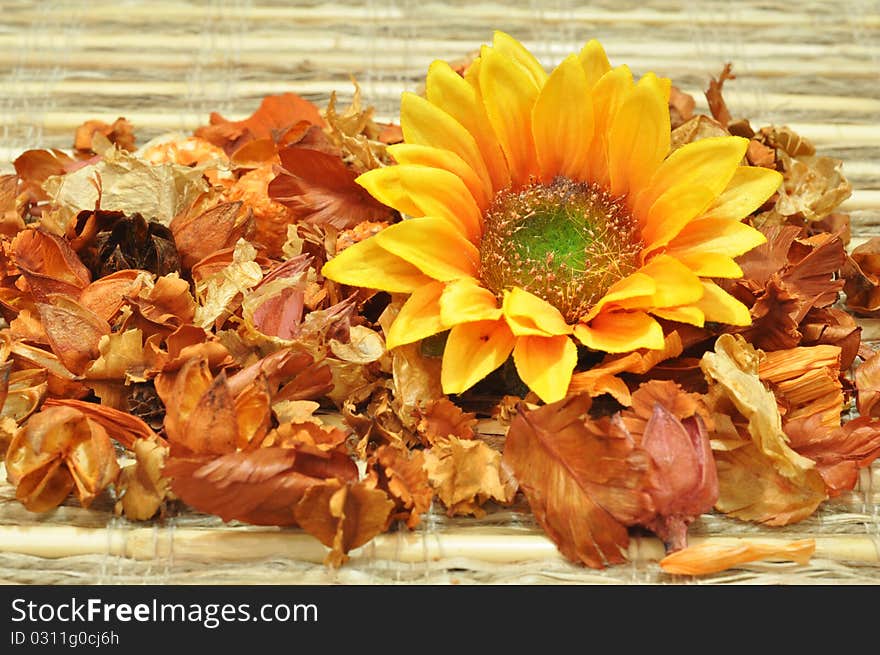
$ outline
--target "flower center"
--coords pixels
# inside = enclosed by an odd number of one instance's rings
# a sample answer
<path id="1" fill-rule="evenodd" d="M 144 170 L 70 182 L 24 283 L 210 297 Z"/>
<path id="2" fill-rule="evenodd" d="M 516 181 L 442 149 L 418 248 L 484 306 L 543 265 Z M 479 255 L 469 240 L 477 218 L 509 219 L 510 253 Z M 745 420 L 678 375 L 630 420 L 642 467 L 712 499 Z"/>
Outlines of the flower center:
<path id="1" fill-rule="evenodd" d="M 515 192 L 508 190 L 498 193 L 486 213 L 481 246 L 481 278 L 484 285 L 500 297 L 504 289 L 517 286 L 547 301 L 558 309 L 570 324 L 578 320 L 606 293 L 610 286 L 637 269 L 636 258 L 642 248 L 636 222 L 629 213 L 622 198 L 614 198 L 596 186 L 559 177 L 548 185 L 536 184 Z"/>

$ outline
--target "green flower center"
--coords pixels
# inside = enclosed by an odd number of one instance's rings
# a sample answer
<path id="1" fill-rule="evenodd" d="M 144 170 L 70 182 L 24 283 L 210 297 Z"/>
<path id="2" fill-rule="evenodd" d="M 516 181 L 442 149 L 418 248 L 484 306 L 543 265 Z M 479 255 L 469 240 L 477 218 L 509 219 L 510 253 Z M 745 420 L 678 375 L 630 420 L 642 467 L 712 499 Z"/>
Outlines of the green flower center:
<path id="1" fill-rule="evenodd" d="M 558 309 L 570 324 L 578 320 L 606 293 L 610 286 L 637 269 L 637 257 L 642 248 L 636 222 L 629 213 L 622 198 L 613 198 L 599 187 L 559 177 L 550 185 L 536 184 L 516 192 L 508 190 L 499 193 L 486 213 L 484 232 L 480 246 L 481 262 L 480 276 L 484 285 L 500 297 L 504 289 L 517 286 L 547 301 Z"/>

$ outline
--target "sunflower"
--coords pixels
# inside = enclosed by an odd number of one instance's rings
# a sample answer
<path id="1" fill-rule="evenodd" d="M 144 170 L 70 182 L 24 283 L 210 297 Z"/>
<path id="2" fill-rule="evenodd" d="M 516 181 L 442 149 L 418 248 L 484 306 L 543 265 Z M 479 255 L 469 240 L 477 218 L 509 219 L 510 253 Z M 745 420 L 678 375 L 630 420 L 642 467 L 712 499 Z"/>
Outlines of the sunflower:
<path id="1" fill-rule="evenodd" d="M 429 66 L 425 95 L 403 94 L 399 116 L 405 142 L 388 148 L 396 164 L 366 172 L 357 179 L 376 199 L 400 211 L 406 219 L 341 252 L 324 266 L 323 275 L 337 282 L 409 295 L 386 335 L 388 349 L 448 331 L 442 362 L 441 382 L 445 394 L 462 393 L 504 363 L 511 354 L 520 378 L 546 403 L 564 398 L 579 358 L 578 347 L 610 353 L 663 348 L 664 334 L 658 318 L 702 327 L 706 321 L 742 326 L 750 324 L 749 310 L 710 279 L 741 277 L 735 258 L 765 241 L 761 233 L 741 220 L 763 204 L 782 183 L 777 171 L 742 165 L 748 139 L 730 136 L 705 138 L 670 151 L 669 80 L 649 73 L 636 81 L 627 66 L 612 68 L 602 47 L 595 39 L 548 74 L 530 52 L 511 36 L 499 32 L 461 76 L 442 60 Z"/>

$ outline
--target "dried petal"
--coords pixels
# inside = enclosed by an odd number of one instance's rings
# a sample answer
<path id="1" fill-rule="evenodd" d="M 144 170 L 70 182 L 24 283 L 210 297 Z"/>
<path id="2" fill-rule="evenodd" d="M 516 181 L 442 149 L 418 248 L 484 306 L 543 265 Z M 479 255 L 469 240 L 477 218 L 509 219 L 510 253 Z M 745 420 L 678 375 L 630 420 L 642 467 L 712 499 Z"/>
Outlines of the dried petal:
<path id="1" fill-rule="evenodd" d="M 782 542 L 774 541 L 766 542 L 750 538 L 735 541 L 731 543 L 705 543 L 687 548 L 668 555 L 660 562 L 660 567 L 667 573 L 679 575 L 703 575 L 720 572 L 737 566 L 741 564 L 760 560 L 793 561 L 801 565 L 807 565 L 815 550 L 815 539 L 807 539 Z"/>

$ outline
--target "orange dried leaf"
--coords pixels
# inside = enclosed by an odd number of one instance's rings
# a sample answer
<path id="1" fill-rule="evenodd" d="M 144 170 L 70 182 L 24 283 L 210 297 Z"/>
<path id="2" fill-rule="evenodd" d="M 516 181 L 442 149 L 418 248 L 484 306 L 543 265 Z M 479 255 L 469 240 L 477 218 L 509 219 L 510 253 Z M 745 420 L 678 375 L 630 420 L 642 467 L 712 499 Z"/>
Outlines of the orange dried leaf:
<path id="1" fill-rule="evenodd" d="M 730 113 L 722 96 L 722 89 L 725 81 L 736 79 L 736 77 L 732 72 L 732 64 L 727 62 L 717 79 L 713 77 L 710 82 L 708 90 L 705 93 L 710 110 L 713 116 L 722 126 L 726 128 L 731 119 Z"/>
<path id="2" fill-rule="evenodd" d="M 476 413 L 466 413 L 446 397 L 441 399 L 428 401 L 423 407 L 416 410 L 418 421 L 416 425 L 416 430 L 425 446 L 431 446 L 444 439 L 451 437 L 468 440 L 474 438 L 474 427 L 477 422 Z"/>
<path id="3" fill-rule="evenodd" d="M 7 478 L 16 488 L 16 496 L 30 511 L 39 512 L 49 511 L 63 502 L 74 489 L 82 506 L 87 508 L 97 496 L 116 479 L 119 469 L 113 444 L 103 427 L 72 407 L 48 407 L 30 418 L 17 432 L 9 446 L 6 459 Z"/>
<path id="4" fill-rule="evenodd" d="M 79 156 L 89 157 L 95 154 L 92 147 L 94 135 L 100 133 L 119 148 L 129 151 L 135 151 L 135 137 L 132 124 L 123 117 L 119 117 L 111 125 L 99 120 L 87 120 L 75 130 L 73 146 Z"/>
<path id="5" fill-rule="evenodd" d="M 386 529 L 388 518 L 395 505 L 382 490 L 369 488 L 361 482 L 344 484 L 338 480 L 328 480 L 307 490 L 295 509 L 297 523 L 331 549 L 325 561 L 329 566 L 338 567 L 348 560 L 348 552 L 363 545 Z"/>
<path id="6" fill-rule="evenodd" d="M 108 323 L 69 297 L 61 294 L 51 294 L 46 297 L 47 303 L 37 303 L 40 316 L 49 343 L 53 351 L 68 370 L 80 376 L 101 354 L 99 346 L 102 337 L 110 334 L 110 327 Z"/>
<path id="7" fill-rule="evenodd" d="M 136 461 L 121 470 L 117 485 L 121 496 L 116 505 L 116 512 L 124 514 L 129 520 L 142 521 L 149 520 L 159 513 L 167 500 L 171 497 L 170 482 L 162 473 L 169 449 L 163 440 L 153 439 L 139 439 L 132 445 Z"/>
<path id="8" fill-rule="evenodd" d="M 784 542 L 765 542 L 750 538 L 731 543 L 705 543 L 689 547 L 668 555 L 660 561 L 660 567 L 667 573 L 679 575 L 703 575 L 720 572 L 742 564 L 761 560 L 792 561 L 806 566 L 815 551 L 815 539 L 807 539 Z"/>
<path id="9" fill-rule="evenodd" d="M 434 493 L 429 481 L 423 452 L 382 445 L 374 453 L 371 459 L 371 470 L 376 474 L 376 485 L 387 492 L 395 503 L 395 511 L 391 518 L 405 521 L 408 528 L 413 529 L 419 525 L 422 515 L 430 509 Z"/>
<path id="10" fill-rule="evenodd" d="M 91 280 L 90 273 L 81 262 L 76 254 L 63 238 L 37 229 L 27 229 L 18 234 L 12 243 L 13 258 L 35 299 L 43 302 L 49 294 L 56 293 L 65 294 L 75 299 Z"/>
<path id="11" fill-rule="evenodd" d="M 140 440 L 150 440 L 164 442 L 143 420 L 129 413 L 94 403 L 73 399 L 50 398 L 45 401 L 44 407 L 67 407 L 75 409 L 105 429 L 108 435 L 126 448 L 133 449 Z"/>
<path id="12" fill-rule="evenodd" d="M 501 504 L 509 504 L 513 499 L 517 490 L 517 485 L 500 453 L 479 440 L 464 440 L 453 436 L 439 441 L 424 453 L 426 471 L 437 496 L 443 502 L 449 516 L 469 514 L 482 517 L 485 513 L 481 506 L 491 499 Z"/>
<path id="13" fill-rule="evenodd" d="M 653 515 L 652 502 L 647 492 L 649 465 L 648 455 L 636 447 L 619 420 L 600 425 L 584 417 L 590 400 L 582 396 L 573 397 L 532 410 L 521 408 L 512 422 L 505 441 L 504 461 L 510 467 L 542 528 L 567 558 L 597 568 L 623 562 L 629 538 L 627 527 Z"/>
<path id="14" fill-rule="evenodd" d="M 191 211 L 177 216 L 171 221 L 170 226 L 181 262 L 185 270 L 189 270 L 197 262 L 219 250 L 233 246 L 241 238 L 247 238 L 253 227 L 253 211 L 241 201 L 223 202 L 202 211 Z"/>

